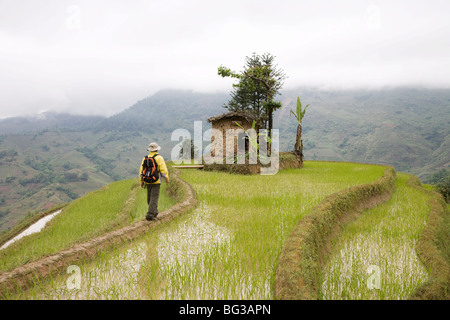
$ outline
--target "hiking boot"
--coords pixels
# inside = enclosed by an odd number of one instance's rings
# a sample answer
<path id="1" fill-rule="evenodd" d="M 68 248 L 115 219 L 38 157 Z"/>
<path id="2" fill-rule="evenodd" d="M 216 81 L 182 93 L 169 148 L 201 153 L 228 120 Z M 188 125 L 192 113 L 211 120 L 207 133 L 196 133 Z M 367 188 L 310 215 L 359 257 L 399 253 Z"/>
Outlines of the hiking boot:
<path id="1" fill-rule="evenodd" d="M 156 218 L 158 214 L 157 212 L 157 214 L 153 214 L 147 213 L 146 218 L 147 221 L 151 221 L 156 220 Z"/>

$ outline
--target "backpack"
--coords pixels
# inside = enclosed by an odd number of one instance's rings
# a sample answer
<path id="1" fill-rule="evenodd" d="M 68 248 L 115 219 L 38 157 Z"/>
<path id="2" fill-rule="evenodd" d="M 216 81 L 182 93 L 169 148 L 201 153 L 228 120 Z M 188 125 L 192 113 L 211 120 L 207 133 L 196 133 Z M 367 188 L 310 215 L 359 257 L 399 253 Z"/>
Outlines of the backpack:
<path id="1" fill-rule="evenodd" d="M 156 182 L 159 178 L 158 164 L 157 163 L 155 159 L 156 155 L 158 154 L 153 155 L 155 156 L 149 157 L 146 155 L 143 161 L 143 168 L 141 176 L 141 180 L 142 180 L 147 183 L 152 183 Z"/>

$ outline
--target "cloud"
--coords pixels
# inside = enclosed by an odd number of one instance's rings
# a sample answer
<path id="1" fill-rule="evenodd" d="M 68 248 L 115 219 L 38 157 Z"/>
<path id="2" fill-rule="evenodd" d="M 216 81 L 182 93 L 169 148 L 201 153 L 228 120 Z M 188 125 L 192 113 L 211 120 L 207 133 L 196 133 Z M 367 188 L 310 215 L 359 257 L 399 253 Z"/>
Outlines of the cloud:
<path id="1" fill-rule="evenodd" d="M 166 87 L 209 91 L 214 90 L 227 91 L 231 89 L 232 80 L 220 78 L 217 74 L 217 67 L 222 64 L 236 70 L 242 70 L 245 56 L 255 53 L 269 52 L 275 55 L 278 65 L 289 77 L 285 82 L 285 87 L 304 85 L 347 88 L 407 85 L 450 86 L 446 70 L 450 70 L 448 59 L 450 52 L 450 27 L 446 14 L 450 8 L 449 1 L 366 1 L 362 0 L 332 1 L 216 1 L 123 1 L 115 0 L 82 1 L 50 0 L 43 3 L 32 1 L 13 2 L 0 1 L 0 116 L 31 113 L 44 109 L 61 110 L 75 113 L 114 114 L 142 98 Z"/>

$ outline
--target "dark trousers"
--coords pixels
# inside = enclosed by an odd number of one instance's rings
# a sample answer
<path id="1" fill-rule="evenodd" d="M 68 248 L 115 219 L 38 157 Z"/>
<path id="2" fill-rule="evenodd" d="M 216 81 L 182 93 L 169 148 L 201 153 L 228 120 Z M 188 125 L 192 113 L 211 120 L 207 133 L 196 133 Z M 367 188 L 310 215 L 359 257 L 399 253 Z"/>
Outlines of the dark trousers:
<path id="1" fill-rule="evenodd" d="M 155 217 L 159 214 L 158 208 L 158 204 L 160 189 L 161 184 L 148 184 L 146 185 L 147 191 L 147 195 L 148 211 L 147 215 L 151 215 Z"/>

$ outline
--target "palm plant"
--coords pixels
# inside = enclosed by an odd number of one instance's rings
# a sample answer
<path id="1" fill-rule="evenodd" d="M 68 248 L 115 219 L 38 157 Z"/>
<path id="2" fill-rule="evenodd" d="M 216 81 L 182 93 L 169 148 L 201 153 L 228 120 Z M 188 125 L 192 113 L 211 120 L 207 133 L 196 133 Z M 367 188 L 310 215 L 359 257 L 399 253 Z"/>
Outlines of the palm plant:
<path id="1" fill-rule="evenodd" d="M 298 161 L 302 164 L 303 162 L 303 152 L 302 133 L 302 129 L 301 122 L 305 114 L 306 110 L 309 105 L 310 104 L 306 105 L 304 109 L 303 110 L 302 106 L 299 96 L 297 99 L 297 106 L 296 111 L 295 113 L 292 109 L 291 112 L 297 120 L 298 124 L 297 129 L 296 140 L 294 150 L 294 152 L 296 156 Z"/>

